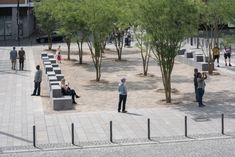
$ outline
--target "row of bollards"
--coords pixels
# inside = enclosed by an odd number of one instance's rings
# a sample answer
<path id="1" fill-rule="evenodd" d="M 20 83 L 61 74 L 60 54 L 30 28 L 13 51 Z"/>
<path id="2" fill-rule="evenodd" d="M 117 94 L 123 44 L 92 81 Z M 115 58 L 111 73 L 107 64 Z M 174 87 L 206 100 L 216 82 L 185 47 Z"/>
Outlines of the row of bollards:
<path id="1" fill-rule="evenodd" d="M 151 134 L 150 129 L 151 131 L 150 124 L 150 120 L 148 117 L 147 122 L 147 136 L 148 140 L 151 140 Z M 74 123 L 72 123 L 71 126 L 71 141 L 72 145 L 75 145 L 74 127 Z M 187 116 L 185 116 L 184 121 L 185 133 L 185 137 L 188 137 L 188 125 Z M 110 142 L 113 143 L 113 125 L 111 120 L 109 125 L 110 127 Z M 34 124 L 33 129 L 33 146 L 36 147 L 36 127 Z M 221 117 L 221 132 L 224 136 L 224 114 L 222 114 Z"/>

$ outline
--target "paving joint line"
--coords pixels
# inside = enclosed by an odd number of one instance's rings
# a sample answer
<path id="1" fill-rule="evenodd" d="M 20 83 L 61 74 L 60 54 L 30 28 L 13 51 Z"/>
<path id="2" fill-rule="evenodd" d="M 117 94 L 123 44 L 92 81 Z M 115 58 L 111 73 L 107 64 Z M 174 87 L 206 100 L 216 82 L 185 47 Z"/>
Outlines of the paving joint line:
<path id="1" fill-rule="evenodd" d="M 32 146 L 22 146 L 4 147 L 0 148 L 0 154 L 21 153 L 28 152 L 49 151 L 63 150 L 76 149 L 87 149 L 94 148 L 113 147 L 126 146 L 139 145 L 156 144 L 173 143 L 188 142 L 199 141 L 208 140 L 229 139 L 235 139 L 235 135 L 220 135 L 208 137 L 202 137 L 206 135 L 207 134 L 202 134 L 204 135 L 197 135 L 196 137 L 192 136 L 187 137 L 183 136 L 167 137 L 152 137 L 150 141 L 146 138 L 128 139 L 113 140 L 115 141 L 114 142 L 106 141 L 100 141 L 80 142 L 74 144 L 76 145 L 73 145 L 69 143 L 65 143 L 45 144 L 38 144 L 36 148 Z M 179 138 L 180 139 L 175 139 L 175 138 Z"/>

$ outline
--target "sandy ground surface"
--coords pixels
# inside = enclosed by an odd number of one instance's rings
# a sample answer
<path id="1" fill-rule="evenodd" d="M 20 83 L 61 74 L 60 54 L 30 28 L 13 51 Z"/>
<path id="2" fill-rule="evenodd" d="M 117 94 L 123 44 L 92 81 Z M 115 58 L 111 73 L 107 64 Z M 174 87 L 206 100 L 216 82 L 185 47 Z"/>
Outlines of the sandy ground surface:
<path id="1" fill-rule="evenodd" d="M 149 74 L 146 78 L 141 75 L 142 71 L 142 60 L 137 48 L 124 48 L 122 57 L 124 61 L 117 61 L 117 54 L 114 48 L 110 48 L 105 52 L 102 64 L 102 72 L 101 81 L 99 82 L 94 81 L 96 77 L 95 70 L 88 48 L 84 50 L 83 64 L 78 63 L 78 57 L 75 47 L 72 51 L 71 60 L 67 61 L 66 50 L 66 45 L 63 45 L 62 49 L 63 59 L 61 64 L 59 64 L 66 79 L 70 84 L 70 86 L 82 97 L 76 100 L 78 104 L 75 107 L 73 111 L 77 112 L 98 111 L 108 111 L 117 110 L 118 96 L 117 88 L 121 78 L 125 77 L 127 80 L 128 93 L 127 104 L 127 109 L 132 108 L 136 109 L 143 108 L 168 107 L 174 105 L 196 105 L 193 82 L 193 71 L 194 67 L 184 64 L 176 62 L 172 73 L 172 87 L 177 91 L 172 94 L 172 104 L 165 104 L 164 100 L 165 96 L 162 90 L 163 88 L 160 69 L 156 62 L 151 58 L 149 66 Z M 208 105 L 228 104 L 235 101 L 234 93 L 235 95 L 235 76 L 221 72 L 220 75 L 207 76 L 206 84 L 206 91 L 204 97 L 205 104 Z M 46 80 L 46 76 L 44 75 L 44 80 L 42 86 L 42 98 L 45 112 L 49 113 L 53 112 L 50 102 L 48 84 Z M 39 63 L 39 52 L 35 54 L 36 63 Z M 37 51 L 41 51 L 39 48 Z"/>

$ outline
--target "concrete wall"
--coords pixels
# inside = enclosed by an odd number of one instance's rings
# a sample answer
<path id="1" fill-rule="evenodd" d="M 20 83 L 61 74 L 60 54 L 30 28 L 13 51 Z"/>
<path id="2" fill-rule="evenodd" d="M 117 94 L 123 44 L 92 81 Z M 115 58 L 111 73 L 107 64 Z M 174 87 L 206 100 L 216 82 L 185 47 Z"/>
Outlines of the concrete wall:
<path id="1" fill-rule="evenodd" d="M 12 8 L 12 16 L 0 16 L 0 40 L 9 39 L 15 39 L 16 41 L 17 37 L 18 28 L 17 21 L 17 8 Z M 29 36 L 33 33 L 34 29 L 34 17 L 32 13 L 33 12 L 26 12 L 28 13 L 23 15 L 19 17 L 20 34 L 20 38 L 28 37 Z M 25 9 L 27 9 L 26 7 Z"/>

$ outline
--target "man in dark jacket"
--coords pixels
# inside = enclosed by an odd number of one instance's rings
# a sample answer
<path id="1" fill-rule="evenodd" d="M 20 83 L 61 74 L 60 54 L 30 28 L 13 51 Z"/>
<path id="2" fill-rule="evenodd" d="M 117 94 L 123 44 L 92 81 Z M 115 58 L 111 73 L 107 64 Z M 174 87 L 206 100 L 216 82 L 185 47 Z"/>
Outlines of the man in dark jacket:
<path id="1" fill-rule="evenodd" d="M 37 93 L 37 96 L 40 96 L 40 84 L 42 80 L 42 71 L 40 69 L 40 65 L 37 65 L 36 67 L 37 71 L 35 72 L 34 81 L 34 90 L 32 95 L 30 96 L 35 96 Z"/>
<path id="2" fill-rule="evenodd" d="M 24 64 L 25 56 L 25 52 L 22 47 L 21 50 L 20 49 L 18 53 L 19 59 L 19 70 L 22 70 L 23 72 Z"/>

